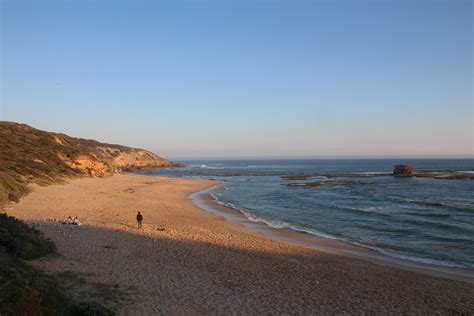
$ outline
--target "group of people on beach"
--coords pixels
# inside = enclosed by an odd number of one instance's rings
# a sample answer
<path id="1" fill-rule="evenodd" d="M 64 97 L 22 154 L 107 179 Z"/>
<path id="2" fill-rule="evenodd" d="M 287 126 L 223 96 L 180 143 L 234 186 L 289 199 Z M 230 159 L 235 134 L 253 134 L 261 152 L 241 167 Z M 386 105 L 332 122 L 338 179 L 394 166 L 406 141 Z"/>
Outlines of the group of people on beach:
<path id="1" fill-rule="evenodd" d="M 76 225 L 78 226 L 81 225 L 81 224 L 77 216 L 73 218 L 70 215 L 63 223 L 63 224 Z"/>
<path id="2" fill-rule="evenodd" d="M 77 226 L 81 225 L 81 224 L 77 216 L 73 218 L 70 215 L 64 222 L 63 220 L 63 224 L 73 225 L 77 225 Z M 142 215 L 140 211 L 139 210 L 136 216 L 136 219 L 138 226 L 139 229 L 142 228 L 143 215 Z"/>

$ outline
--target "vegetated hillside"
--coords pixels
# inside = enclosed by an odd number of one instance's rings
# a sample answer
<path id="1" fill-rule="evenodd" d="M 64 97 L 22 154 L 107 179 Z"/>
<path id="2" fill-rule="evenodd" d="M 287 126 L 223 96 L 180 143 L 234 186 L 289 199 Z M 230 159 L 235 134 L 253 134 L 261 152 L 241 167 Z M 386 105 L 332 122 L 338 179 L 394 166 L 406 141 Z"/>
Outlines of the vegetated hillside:
<path id="1" fill-rule="evenodd" d="M 95 176 L 99 177 L 111 175 L 115 172 L 128 171 L 172 166 L 171 162 L 145 150 L 116 145 L 101 143 L 97 141 L 75 138 L 66 135 L 39 130 L 24 124 L 0 121 L 0 203 L 8 201 L 16 201 L 28 191 L 27 184 L 36 183 L 43 185 L 61 181 L 67 178 L 86 176 Z"/>

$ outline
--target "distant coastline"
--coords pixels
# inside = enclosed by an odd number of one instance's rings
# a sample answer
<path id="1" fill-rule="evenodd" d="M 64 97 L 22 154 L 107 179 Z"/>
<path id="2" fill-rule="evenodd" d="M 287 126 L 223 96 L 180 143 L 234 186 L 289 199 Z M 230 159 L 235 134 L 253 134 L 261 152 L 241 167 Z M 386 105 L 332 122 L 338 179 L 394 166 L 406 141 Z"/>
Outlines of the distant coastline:
<path id="1" fill-rule="evenodd" d="M 276 160 L 350 160 L 392 160 L 397 159 L 406 162 L 410 162 L 411 160 L 424 159 L 474 159 L 474 153 L 472 154 L 442 155 L 443 154 L 421 155 L 355 155 L 322 155 L 280 156 L 217 156 L 170 156 L 169 159 L 173 161 L 178 161 L 182 162 L 199 160 L 203 161 L 222 160 Z"/>

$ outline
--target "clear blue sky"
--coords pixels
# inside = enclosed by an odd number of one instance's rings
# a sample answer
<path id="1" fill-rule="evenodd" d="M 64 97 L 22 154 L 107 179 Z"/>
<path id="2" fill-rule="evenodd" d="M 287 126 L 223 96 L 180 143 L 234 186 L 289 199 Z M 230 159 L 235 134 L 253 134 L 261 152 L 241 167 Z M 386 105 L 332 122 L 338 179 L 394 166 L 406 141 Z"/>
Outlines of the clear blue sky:
<path id="1" fill-rule="evenodd" d="M 473 2 L 457 0 L 387 1 L 146 1 L 17 1 L 1 0 L 1 119 L 26 123 L 41 129 L 63 132 L 75 136 L 146 148 L 168 157 L 398 155 L 473 155 Z"/>

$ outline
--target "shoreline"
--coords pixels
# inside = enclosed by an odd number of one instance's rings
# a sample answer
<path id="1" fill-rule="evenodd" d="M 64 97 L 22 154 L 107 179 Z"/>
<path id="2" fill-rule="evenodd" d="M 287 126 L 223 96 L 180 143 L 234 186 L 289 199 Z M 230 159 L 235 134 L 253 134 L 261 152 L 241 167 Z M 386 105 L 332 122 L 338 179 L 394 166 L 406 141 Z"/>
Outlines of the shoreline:
<path id="1" fill-rule="evenodd" d="M 189 197 L 196 206 L 206 212 L 210 212 L 217 216 L 223 217 L 227 221 L 241 225 L 249 230 L 257 232 L 264 236 L 291 243 L 295 245 L 307 247 L 327 253 L 365 260 L 373 263 L 380 264 L 415 272 L 467 282 L 474 284 L 474 269 L 442 266 L 393 257 L 384 254 L 368 247 L 345 241 L 331 238 L 326 238 L 294 230 L 290 228 L 278 228 L 272 227 L 261 221 L 252 221 L 243 214 L 237 210 L 226 206 L 222 204 L 211 194 L 221 188 L 223 183 L 218 184 L 200 191 L 191 193 Z"/>
<path id="2" fill-rule="evenodd" d="M 103 178 L 83 178 L 73 180 L 66 184 L 32 187 L 32 192 L 7 210 L 7 214 L 34 225 L 57 245 L 59 256 L 37 260 L 31 263 L 50 274 L 64 273 L 82 278 L 89 284 L 111 287 L 121 292 L 121 301 L 101 296 L 89 297 L 116 310 L 118 315 L 144 315 L 165 314 L 182 315 L 237 314 L 253 315 L 270 314 L 430 314 L 471 314 L 474 310 L 474 287 L 472 283 L 419 273 L 316 249 L 263 235 L 196 206 L 189 197 L 194 192 L 201 192 L 216 185 L 215 180 L 175 178 L 126 174 Z M 64 225 L 59 222 L 69 216 L 78 216 L 83 226 Z M 143 228 L 138 229 L 135 219 L 137 210 L 141 210 L 144 216 Z M 77 292 L 84 296 L 90 292 Z"/>

